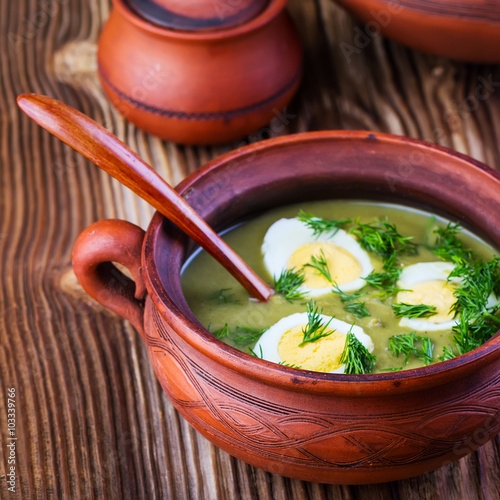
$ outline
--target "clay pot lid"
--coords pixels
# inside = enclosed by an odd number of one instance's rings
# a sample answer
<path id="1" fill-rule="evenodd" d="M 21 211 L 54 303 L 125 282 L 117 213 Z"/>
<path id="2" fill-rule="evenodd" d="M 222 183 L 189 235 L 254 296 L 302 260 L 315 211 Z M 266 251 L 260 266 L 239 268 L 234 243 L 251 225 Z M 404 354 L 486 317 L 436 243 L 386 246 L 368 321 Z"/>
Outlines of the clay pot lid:
<path id="1" fill-rule="evenodd" d="M 270 0 L 139 0 L 126 0 L 130 7 L 134 12 L 147 21 L 161 27 L 185 31 L 203 31 L 225 29 L 247 22 L 258 15 L 268 4 Z"/>

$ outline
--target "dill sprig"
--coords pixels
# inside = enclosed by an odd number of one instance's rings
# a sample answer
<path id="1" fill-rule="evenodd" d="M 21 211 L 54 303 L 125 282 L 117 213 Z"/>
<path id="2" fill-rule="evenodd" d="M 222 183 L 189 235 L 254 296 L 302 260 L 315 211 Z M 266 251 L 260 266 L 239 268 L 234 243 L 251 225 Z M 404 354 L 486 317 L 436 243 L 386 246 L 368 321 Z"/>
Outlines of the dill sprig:
<path id="1" fill-rule="evenodd" d="M 296 218 L 313 231 L 313 235 L 318 236 L 324 233 L 331 233 L 331 236 L 333 236 L 342 228 L 346 225 L 352 222 L 352 219 L 344 220 L 328 220 L 320 218 L 308 213 L 304 212 L 301 210 Z"/>
<path id="2" fill-rule="evenodd" d="M 236 329 L 232 332 L 230 332 L 227 322 L 223 327 L 213 332 L 213 335 L 219 339 L 227 337 L 233 337 L 234 341 L 240 344 L 246 345 L 257 341 L 267 330 L 267 328 L 261 329 L 249 327 L 236 326 Z M 238 337 L 233 336 L 237 333 L 244 333 L 247 335 L 242 335 Z M 208 325 L 208 330 L 210 331 L 212 325 Z"/>
<path id="3" fill-rule="evenodd" d="M 374 295 L 381 300 L 384 300 L 403 290 L 396 286 L 397 282 L 402 271 L 402 269 L 398 269 L 394 267 L 383 272 L 372 271 L 369 275 L 364 278 L 366 285 L 364 286 L 371 286 L 381 291 Z"/>
<path id="4" fill-rule="evenodd" d="M 331 335 L 335 330 L 327 330 L 328 327 L 333 318 L 332 318 L 324 325 L 321 317 L 322 311 L 316 304 L 316 300 L 311 299 L 307 306 L 307 311 L 308 323 L 302 328 L 303 339 L 299 346 L 299 348 L 309 342 L 314 342 L 324 337 Z"/>
<path id="5" fill-rule="evenodd" d="M 349 374 L 363 374 L 372 373 L 376 360 L 376 356 L 372 355 L 368 350 L 357 338 L 352 332 L 352 326 L 351 330 L 347 333 L 345 345 L 339 362 L 345 365 L 344 373 Z"/>
<path id="6" fill-rule="evenodd" d="M 419 360 L 423 361 L 426 366 L 433 362 L 433 353 L 434 345 L 430 337 L 424 337 L 422 341 L 422 345 L 415 350 L 415 355 Z"/>
<path id="7" fill-rule="evenodd" d="M 498 318 L 494 316 L 494 321 L 490 316 L 478 315 L 466 310 L 462 310 L 458 316 L 457 325 L 452 328 L 454 345 L 445 346 L 439 360 L 443 361 L 471 351 L 482 345 L 494 335 L 499 329 Z"/>
<path id="8" fill-rule="evenodd" d="M 454 343 L 455 341 L 455 346 L 450 346 L 449 350 L 446 348 L 443 349 L 443 355 L 446 355 L 448 359 L 467 353 L 478 347 L 487 340 L 486 336 L 490 336 L 498 329 L 498 325 L 493 332 L 491 330 L 491 335 L 487 335 L 484 326 L 483 321 L 471 312 L 466 310 L 462 310 L 459 315 L 457 325 L 452 328 Z M 457 354 L 455 354 L 455 347 L 457 350 Z"/>
<path id="9" fill-rule="evenodd" d="M 249 348 L 250 354 L 258 358 L 263 359 L 263 354 L 262 345 L 259 346 L 261 352 L 257 353 L 251 348 Z"/>
<path id="10" fill-rule="evenodd" d="M 459 277 L 461 282 L 454 294 L 457 299 L 450 310 L 457 315 L 457 325 L 452 328 L 453 338 L 455 346 L 444 347 L 441 360 L 449 359 L 467 353 L 478 347 L 491 338 L 500 328 L 500 319 L 496 315 L 500 307 L 497 302 L 489 305 L 490 297 L 496 297 L 500 287 L 500 260 L 497 256 L 486 262 L 478 257 L 467 262 L 463 256 L 449 277 Z"/>
<path id="11" fill-rule="evenodd" d="M 411 332 L 410 334 L 406 334 L 396 335 L 389 338 L 389 350 L 394 356 L 399 357 L 400 353 L 406 355 L 405 359 L 404 364 L 407 364 L 411 356 L 414 352 L 415 336 L 415 332 Z"/>
<path id="12" fill-rule="evenodd" d="M 238 344 L 243 345 L 249 344 L 258 340 L 267 330 L 267 328 L 259 329 L 258 328 L 246 327 L 236 326 L 236 333 L 244 333 L 247 335 L 241 335 L 238 337 L 233 338 Z"/>
<path id="13" fill-rule="evenodd" d="M 214 332 L 213 335 L 217 337 L 219 339 L 230 336 L 229 335 L 229 330 L 227 322 L 224 326 Z"/>
<path id="14" fill-rule="evenodd" d="M 365 304 L 365 302 L 354 301 L 344 305 L 344 309 L 348 312 L 352 313 L 356 318 L 361 319 L 371 316 L 371 315 L 367 308 Z"/>
<path id="15" fill-rule="evenodd" d="M 349 232 L 355 235 L 364 249 L 381 257 L 385 260 L 391 258 L 394 254 L 399 255 L 403 254 L 414 255 L 417 253 L 417 245 L 411 241 L 413 237 L 405 237 L 400 234 L 394 224 L 389 224 L 387 217 L 385 221 L 379 219 L 372 223 L 361 223 L 357 218 L 355 227 L 351 228 Z"/>
<path id="16" fill-rule="evenodd" d="M 418 359 L 424 362 L 426 366 L 433 362 L 433 350 L 434 346 L 430 337 L 424 336 L 417 336 L 414 331 L 409 334 L 403 334 L 390 337 L 388 350 L 397 358 L 401 354 L 405 355 L 404 365 L 406 365 L 411 357 L 414 356 Z"/>
<path id="17" fill-rule="evenodd" d="M 435 245 L 431 249 L 435 254 L 443 260 L 452 262 L 458 265 L 462 265 L 472 261 L 475 256 L 474 252 L 470 249 L 466 248 L 462 241 L 458 237 L 462 229 L 460 223 L 453 223 L 449 222 L 445 228 L 439 228 L 434 231 L 436 238 Z"/>
<path id="18" fill-rule="evenodd" d="M 289 363 L 285 361 L 282 361 L 278 363 L 280 365 L 292 368 L 295 368 L 300 369 L 301 367 L 300 365 L 296 365 L 292 363 Z"/>
<path id="19" fill-rule="evenodd" d="M 461 282 L 454 293 L 456 300 L 451 309 L 457 318 L 457 325 L 452 328 L 454 344 L 443 348 L 443 354 L 438 358 L 442 361 L 469 352 L 478 347 L 491 338 L 500 329 L 500 319 L 496 315 L 499 309 L 499 304 L 488 305 L 490 297 L 498 295 L 500 291 L 500 271 L 499 258 L 495 257 L 489 261 L 485 261 L 479 257 L 458 238 L 462 228 L 459 223 L 448 223 L 447 227 L 437 229 L 433 232 L 437 235 L 436 244 L 431 248 L 434 253 L 442 259 L 450 261 L 456 265 L 449 277 L 459 277 Z"/>
<path id="20" fill-rule="evenodd" d="M 282 294 L 289 303 L 293 300 L 303 299 L 305 295 L 300 289 L 301 286 L 304 282 L 305 277 L 302 271 L 297 271 L 293 268 L 284 270 L 278 278 L 274 277 L 274 286 L 276 293 Z"/>
<path id="21" fill-rule="evenodd" d="M 418 318 L 425 318 L 430 317 L 437 314 L 436 306 L 421 304 L 394 303 L 395 304 L 391 304 L 393 310 L 396 317 L 406 317 L 411 319 Z"/>
<path id="22" fill-rule="evenodd" d="M 481 259 L 477 259 L 470 263 L 466 263 L 456 266 L 449 277 L 460 277 L 462 281 L 454 294 L 457 299 L 456 303 L 452 307 L 452 311 L 457 313 L 463 310 L 468 310 L 471 314 L 479 316 L 483 315 L 500 324 L 500 319 L 493 316 L 498 309 L 498 306 L 488 307 L 489 297 L 497 292 L 500 286 L 500 273 L 499 258 L 495 256 L 492 260 L 485 262 Z"/>
<path id="23" fill-rule="evenodd" d="M 438 357 L 439 361 L 444 361 L 455 358 L 456 356 L 460 354 L 461 353 L 456 354 L 454 350 L 456 346 L 454 347 L 449 344 L 448 346 L 444 346 L 442 354 Z"/>
<path id="24" fill-rule="evenodd" d="M 331 283 L 333 282 L 327 261 L 326 262 L 326 257 L 323 250 L 320 250 L 320 254 L 317 256 L 311 256 L 311 262 L 306 264 L 302 267 L 310 267 L 316 270 L 319 274 L 323 276 Z"/>
<path id="25" fill-rule="evenodd" d="M 229 292 L 233 289 L 230 287 L 228 288 L 223 288 L 221 289 L 210 297 L 211 299 L 216 301 L 220 303 L 229 304 L 242 304 L 239 300 L 235 298 L 234 294 L 229 294 Z"/>
<path id="26" fill-rule="evenodd" d="M 333 285 L 332 290 L 333 293 L 339 295 L 341 302 L 349 302 L 351 301 L 360 299 L 360 298 L 369 294 L 368 292 L 364 292 L 346 293 L 341 290 L 337 285 Z"/>
<path id="27" fill-rule="evenodd" d="M 340 301 L 344 304 L 344 310 L 353 314 L 360 319 L 365 318 L 370 316 L 370 314 L 366 307 L 365 302 L 360 302 L 359 299 L 364 296 L 368 295 L 368 292 L 357 292 L 349 294 L 344 292 L 336 285 L 334 285 L 332 291 L 333 293 L 339 295 Z"/>
<path id="28" fill-rule="evenodd" d="M 363 278 L 367 284 L 381 290 L 386 290 L 393 287 L 397 282 L 402 271 L 401 269 L 392 269 L 385 272 L 380 272 L 372 271 L 367 277 Z"/>

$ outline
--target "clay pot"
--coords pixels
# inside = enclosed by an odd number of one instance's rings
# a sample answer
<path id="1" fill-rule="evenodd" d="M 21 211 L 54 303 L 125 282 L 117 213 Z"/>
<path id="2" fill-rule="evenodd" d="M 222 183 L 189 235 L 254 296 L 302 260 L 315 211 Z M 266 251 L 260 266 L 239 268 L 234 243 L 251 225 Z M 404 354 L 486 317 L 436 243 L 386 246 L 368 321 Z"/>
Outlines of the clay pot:
<path id="1" fill-rule="evenodd" d="M 363 375 L 342 375 L 304 371 L 273 364 L 227 346 L 202 327 L 187 306 L 180 284 L 180 269 L 195 246 L 157 212 L 146 232 L 124 221 L 98 221 L 80 235 L 74 250 L 74 270 L 85 289 L 98 300 L 133 323 L 146 343 L 156 375 L 168 397 L 187 421 L 210 441 L 241 460 L 275 473 L 310 481 L 348 484 L 390 481 L 424 473 L 459 458 L 482 445 L 500 430 L 500 338 L 499 334 L 475 351 L 442 363 L 403 372 Z M 386 135 L 344 131 L 311 133 L 279 138 L 252 145 L 219 157 L 181 183 L 176 189 L 213 227 L 221 229 L 261 211 L 292 202 L 330 198 L 347 198 L 385 200 L 420 207 L 460 221 L 500 248 L 500 174 L 458 153 L 418 141 Z M 111 266 L 110 260 L 128 266 L 135 280 L 135 299 L 133 283 Z"/>
<path id="2" fill-rule="evenodd" d="M 98 55 L 98 70 L 103 87 L 111 101 L 126 118 L 146 131 L 166 139 L 187 144 L 211 144 L 228 142 L 241 138 L 262 127 L 282 111 L 297 89 L 301 78 L 302 50 L 296 30 L 284 8 L 287 0 L 270 0 L 264 8 L 252 18 L 234 26 L 188 31 L 170 29 L 152 24 L 127 6 L 124 0 L 113 0 L 114 7 L 100 37 Z"/>
<path id="3" fill-rule="evenodd" d="M 500 63 L 500 1 L 456 0 L 439 0 L 435 1 L 423 0 L 337 0 L 366 24 L 364 32 L 356 35 L 359 44 L 354 50 L 362 49 L 371 38 L 380 32 L 388 37 L 412 48 L 437 55 L 475 63 Z M 346 45 L 344 49 L 349 53 L 351 49 Z"/>

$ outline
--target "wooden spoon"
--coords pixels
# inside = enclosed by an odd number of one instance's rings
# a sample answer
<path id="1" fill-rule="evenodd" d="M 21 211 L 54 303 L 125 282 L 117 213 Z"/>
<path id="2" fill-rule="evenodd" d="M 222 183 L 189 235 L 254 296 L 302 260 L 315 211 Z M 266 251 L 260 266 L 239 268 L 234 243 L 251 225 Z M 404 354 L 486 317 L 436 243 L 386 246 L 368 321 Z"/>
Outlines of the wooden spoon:
<path id="1" fill-rule="evenodd" d="M 170 220 L 194 240 L 229 271 L 253 297 L 261 301 L 267 301 L 274 292 L 211 228 L 174 189 L 169 186 L 159 175 L 122 142 L 99 124 L 75 109 L 50 97 L 34 94 L 23 94 L 17 97 L 18 106 L 34 121 L 90 160 L 137 194 Z"/>

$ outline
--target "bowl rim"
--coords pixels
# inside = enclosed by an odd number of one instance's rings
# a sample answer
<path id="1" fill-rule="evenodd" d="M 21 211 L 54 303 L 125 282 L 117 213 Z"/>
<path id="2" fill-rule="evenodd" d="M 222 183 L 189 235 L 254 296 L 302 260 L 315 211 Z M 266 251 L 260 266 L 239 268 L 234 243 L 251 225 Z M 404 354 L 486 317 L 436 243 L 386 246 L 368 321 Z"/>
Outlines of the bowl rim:
<path id="1" fill-rule="evenodd" d="M 248 21 L 231 27 L 218 29 L 211 31 L 185 31 L 163 28 L 155 25 L 140 17 L 130 10 L 123 0 L 112 0 L 113 5 L 120 13 L 125 18 L 132 24 L 143 31 L 162 37 L 176 40 L 196 42 L 215 41 L 219 41 L 242 36 L 262 28 L 276 18 L 285 7 L 288 0 L 270 0 L 266 7 L 254 17 Z"/>
<path id="2" fill-rule="evenodd" d="M 224 343 L 209 332 L 193 317 L 186 316 L 170 298 L 163 286 L 156 265 L 143 265 L 143 274 L 149 294 L 155 307 L 165 321 L 169 323 L 182 339 L 199 352 L 219 364 L 253 379 L 258 379 L 266 384 L 291 390 L 321 394 L 340 394 L 358 397 L 381 395 L 391 391 L 391 395 L 431 388 L 472 374 L 480 366 L 486 366 L 500 358 L 500 331 L 477 349 L 452 359 L 426 366 L 402 371 L 360 375 L 333 374 L 301 370 L 280 365 L 257 358 Z M 407 145 L 449 158 L 484 172 L 500 184 L 500 173 L 482 163 L 456 151 L 417 139 L 369 131 L 341 131 L 306 132 L 279 137 L 247 145 L 217 157 L 184 179 L 175 189 L 182 195 L 187 192 L 198 179 L 234 160 L 259 152 L 271 150 L 292 144 L 324 140 L 344 141 L 366 139 L 377 140 L 386 144 Z M 154 248 L 165 217 L 156 211 L 147 230 L 142 253 L 142 263 L 154 262 Z"/>
<path id="3" fill-rule="evenodd" d="M 393 7 L 395 11 L 394 14 L 400 13 L 403 9 L 416 12 L 427 17 L 432 16 L 436 18 L 452 18 L 460 22 L 471 23 L 490 24 L 495 25 L 499 23 L 499 18 L 491 20 L 491 8 L 487 11 L 478 11 L 482 8 L 477 6 L 476 2 L 464 0 L 439 0 L 438 2 L 415 0 L 399 0 L 398 4 L 391 0 L 376 0 L 379 6 L 388 7 Z M 340 1 L 349 8 L 356 2 L 345 0 Z M 496 16 L 500 13 L 500 11 L 493 11 Z"/>

